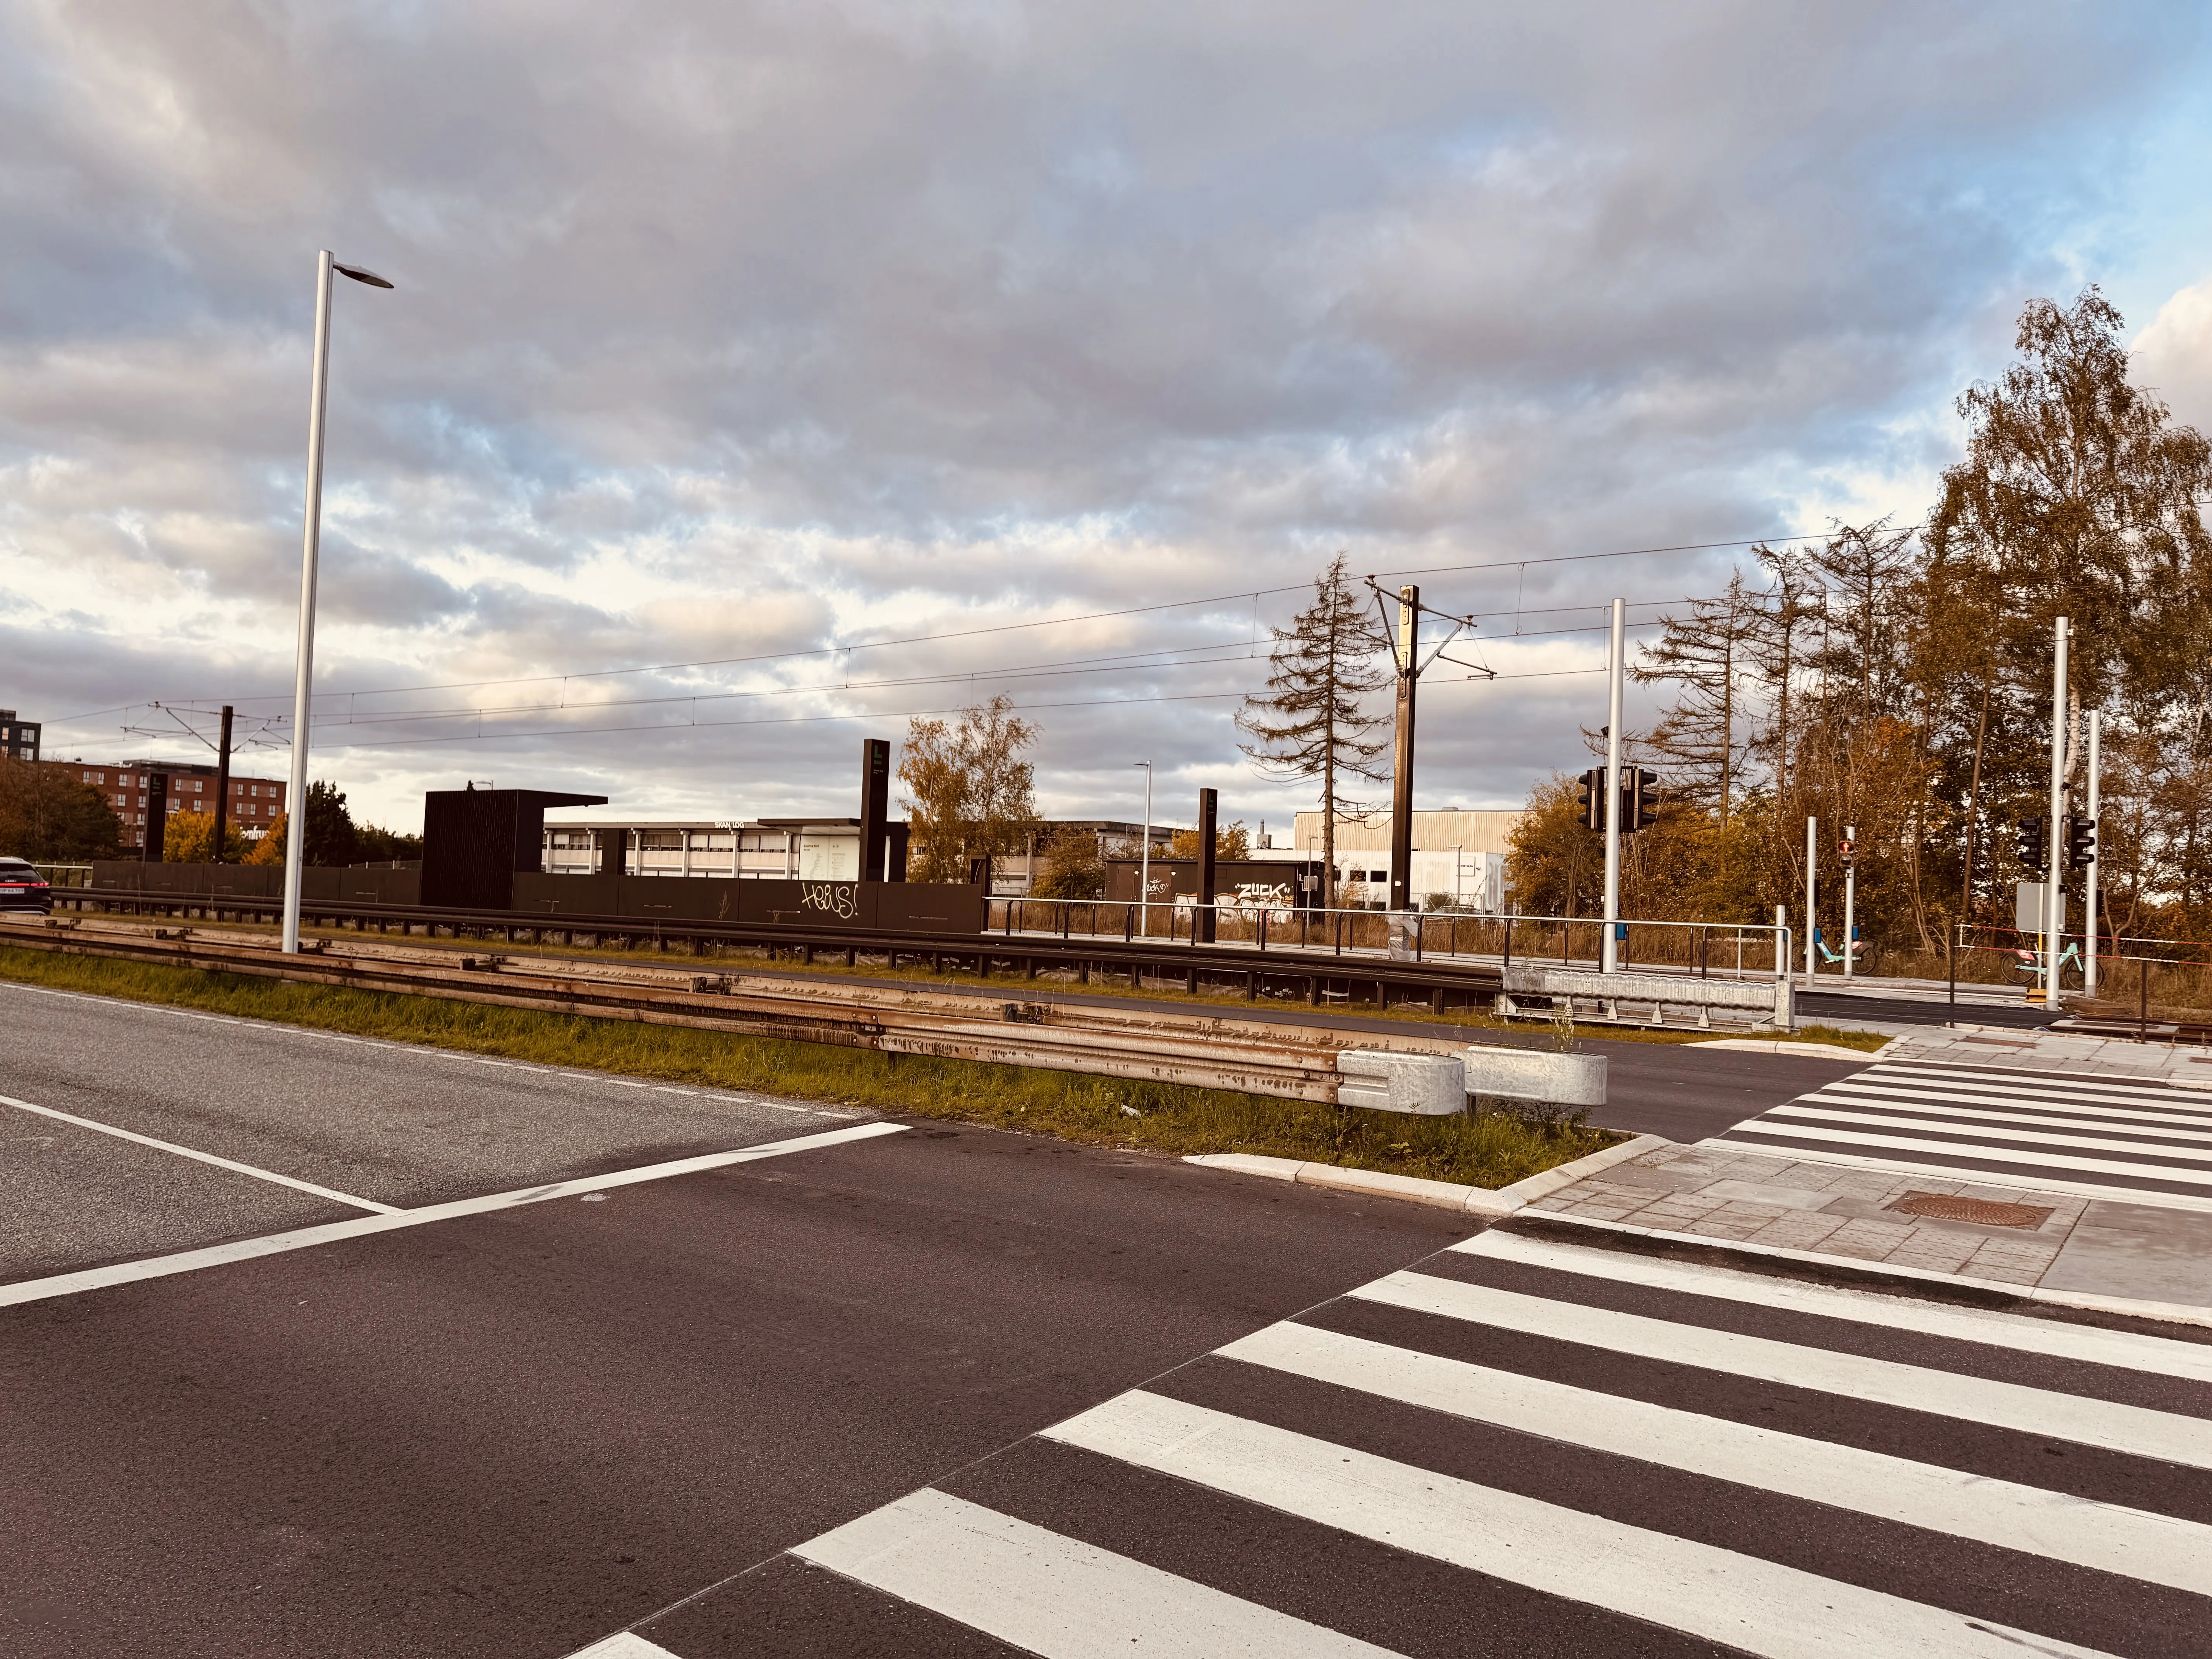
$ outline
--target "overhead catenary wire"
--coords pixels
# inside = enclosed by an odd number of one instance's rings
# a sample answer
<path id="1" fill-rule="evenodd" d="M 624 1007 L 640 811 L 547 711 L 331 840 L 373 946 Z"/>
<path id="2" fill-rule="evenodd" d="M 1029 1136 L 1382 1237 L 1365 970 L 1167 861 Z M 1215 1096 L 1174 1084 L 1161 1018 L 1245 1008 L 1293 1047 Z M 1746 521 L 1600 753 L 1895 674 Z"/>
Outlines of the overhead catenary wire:
<path id="1" fill-rule="evenodd" d="M 1311 584 L 1299 583 L 1060 617 L 1049 617 L 927 634 L 734 657 L 599 669 L 554 671 L 532 675 L 441 682 L 325 693 L 366 697 L 484 687 L 594 679 L 792 661 L 852 652 L 957 641 L 1010 632 L 1152 614 L 1306 591 Z M 1787 534 L 1693 544 L 1659 545 L 1588 553 L 1537 556 L 1439 566 L 1382 569 L 1377 575 L 1449 574 L 1480 570 L 1524 570 L 1528 566 L 1825 541 L 1826 535 Z M 230 701 L 234 705 L 281 700 L 288 694 L 244 695 L 225 692 L 164 699 L 184 704 Z M 47 722 L 58 726 L 118 711 L 111 709 Z M 1492 617 L 1520 614 L 1518 608 L 1473 613 L 1469 616 Z M 1638 605 L 1680 603 L 1678 599 L 1632 602 Z M 1553 607 L 1553 612 L 1597 607 Z"/>

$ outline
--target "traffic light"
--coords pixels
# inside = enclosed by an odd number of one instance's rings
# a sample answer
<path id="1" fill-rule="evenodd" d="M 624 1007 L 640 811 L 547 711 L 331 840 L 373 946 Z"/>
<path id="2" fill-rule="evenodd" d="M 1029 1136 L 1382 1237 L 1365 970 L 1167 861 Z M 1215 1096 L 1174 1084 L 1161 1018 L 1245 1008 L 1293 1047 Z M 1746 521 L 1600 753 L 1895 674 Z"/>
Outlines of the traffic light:
<path id="1" fill-rule="evenodd" d="M 1579 818 L 1583 826 L 1601 831 L 1605 826 L 1603 813 L 1604 769 L 1596 767 L 1579 775 L 1577 803 Z"/>
<path id="2" fill-rule="evenodd" d="M 1839 856 L 1843 864 L 1847 866 L 1854 864 L 1856 844 L 1854 839 L 1845 838 L 1839 841 L 1838 847 Z"/>
<path id="3" fill-rule="evenodd" d="M 1659 778 L 1655 772 L 1644 768 L 1631 768 L 1626 770 L 1623 782 L 1622 833 L 1629 833 L 1651 825 L 1656 820 Z"/>
<path id="4" fill-rule="evenodd" d="M 2039 817 L 2022 819 L 2018 822 L 2018 840 L 2016 850 L 2021 863 L 2039 877 L 2047 873 L 2048 860 L 2047 856 L 2046 821 Z"/>
<path id="5" fill-rule="evenodd" d="M 2065 844 L 2069 870 L 2078 872 L 2086 869 L 2096 861 L 2098 826 L 2095 818 L 2081 814 L 2069 814 L 2065 824 Z"/>

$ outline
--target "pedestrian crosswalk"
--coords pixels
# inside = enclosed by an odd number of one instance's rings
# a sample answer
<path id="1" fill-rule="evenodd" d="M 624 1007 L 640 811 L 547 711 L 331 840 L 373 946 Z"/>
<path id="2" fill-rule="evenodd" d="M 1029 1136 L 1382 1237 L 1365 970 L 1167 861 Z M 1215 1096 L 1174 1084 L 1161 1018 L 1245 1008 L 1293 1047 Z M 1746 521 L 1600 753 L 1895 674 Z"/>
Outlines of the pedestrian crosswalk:
<path id="1" fill-rule="evenodd" d="M 2212 1208 L 2212 1092 L 2176 1085 L 2067 1073 L 1898 1061 L 1877 1064 L 1742 1122 L 1704 1143 L 1809 1160 L 1890 1168 L 1903 1171 L 2106 1196 L 2164 1199 Z"/>
<path id="2" fill-rule="evenodd" d="M 749 1652 L 1209 1656 L 1750 1654 L 1791 1659 L 1899 1655 L 2202 1654 L 2212 1611 L 2212 1345 L 1558 1243 L 1499 1228 L 1217 1351 L 820 1535 L 670 1617 L 591 1650 L 609 1659 Z"/>

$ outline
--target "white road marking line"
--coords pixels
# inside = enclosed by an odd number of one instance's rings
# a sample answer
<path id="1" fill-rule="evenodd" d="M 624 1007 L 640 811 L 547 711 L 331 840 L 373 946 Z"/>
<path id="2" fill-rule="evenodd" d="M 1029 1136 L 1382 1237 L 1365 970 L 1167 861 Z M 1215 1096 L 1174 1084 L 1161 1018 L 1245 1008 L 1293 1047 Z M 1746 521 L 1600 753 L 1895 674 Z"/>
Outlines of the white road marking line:
<path id="1" fill-rule="evenodd" d="M 1824 1163 L 1890 1173 L 1903 1172 L 1994 1186 L 2014 1186 L 2023 1191 L 2081 1195 L 2155 1206 L 2212 1212 L 2212 1194 L 2197 1194 L 2066 1179 L 2039 1167 L 2016 1171 L 1967 1169 L 1958 1164 L 1920 1161 L 1901 1156 L 1875 1156 L 1814 1144 L 1794 1145 L 1785 1149 L 1759 1141 L 1733 1139 L 1735 1130 L 1755 1129 L 1758 1121 L 1753 1119 L 1697 1145 L 1756 1153 L 1769 1158 L 1785 1156 L 1796 1161 Z M 1881 1267 L 1879 1262 L 1865 1262 L 1868 1267 Z M 1978 1149 L 1967 1155 L 1981 1156 Z"/>
<path id="2" fill-rule="evenodd" d="M 599 1641 L 571 1656 L 571 1659 L 678 1659 L 672 1651 L 629 1632 L 623 1632 Z"/>
<path id="3" fill-rule="evenodd" d="M 1264 1659 L 1387 1659 L 1389 1651 L 927 1487 L 797 1547 L 791 1553 L 835 1573 L 925 1607 L 1047 1659 L 1098 1659 L 1132 1654 L 1201 1659 L 1243 1655 Z"/>
<path id="4" fill-rule="evenodd" d="M 1632 1526 L 1137 1390 L 1042 1431 L 1044 1437 L 1155 1470 L 1392 1547 L 1772 1659 L 1863 1659 L 1867 1654 L 2016 1659 L 2023 1654 L 2081 1656 L 2094 1651 L 1728 1550 Z"/>
<path id="5" fill-rule="evenodd" d="M 377 1213 L 398 1213 L 397 1207 L 349 1194 L 278 1173 L 1 1094 L 0 1103 L 201 1163 Z"/>
<path id="6" fill-rule="evenodd" d="M 1701 1369 L 1953 1418 L 2197 1468 L 2212 1469 L 2212 1421 L 2075 1395 L 1534 1297 L 1401 1271 L 1348 1293 L 1352 1297 L 1460 1320 Z"/>
<path id="7" fill-rule="evenodd" d="M 1832 1084 L 1789 1103 L 1817 1101 L 1947 1117 L 1995 1120 L 2000 1123 L 2033 1124 L 2212 1142 L 2212 1116 L 2097 1105 L 2077 1105 L 2017 1096 L 1984 1097 L 1953 1092 L 1887 1087 L 1878 1090 L 1841 1090 Z"/>
<path id="8" fill-rule="evenodd" d="M 1449 1247 L 1455 1252 L 1565 1272 L 1607 1281 L 1692 1293 L 2066 1358 L 2212 1383 L 2212 1346 L 2007 1313 L 1928 1303 L 1892 1295 L 1717 1267 L 1682 1264 L 1613 1250 L 1559 1243 L 1494 1229 Z"/>
<path id="9" fill-rule="evenodd" d="M 1874 1103 L 1837 1100 L 1832 1097 L 1817 1093 L 1771 1109 L 1756 1121 L 1766 1126 L 1777 1118 L 1881 1128 L 1891 1127 L 1980 1140 L 1986 1139 L 2023 1147 L 2051 1146 L 2131 1153 L 2160 1159 L 2177 1158 L 2212 1164 L 2212 1146 L 2184 1144 L 2212 1141 L 2212 1137 L 2191 1131 L 2143 1127 L 2138 1132 L 2105 1123 L 2060 1124 L 2071 1133 L 2016 1126 L 2051 1121 L 2027 1114 L 2004 1114 L 2001 1122 L 1951 1121 L 1960 1117 L 1984 1120 L 1994 1115 L 1905 1102 L 1888 1103 L 1892 1109 L 1877 1114 L 1864 1109 Z M 2135 1133 L 2135 1139 L 2117 1139 L 2118 1133 Z"/>
<path id="10" fill-rule="evenodd" d="M 0 1308 L 151 1279 L 164 1277 L 392 1231 L 689 1174 L 906 1131 L 905 1125 L 875 1121 L 744 1148 L 532 1188 L 478 1196 L 415 1209 L 367 1216 L 274 1235 L 0 1286 Z"/>
<path id="11" fill-rule="evenodd" d="M 1952 1087 L 2047 1093 L 2081 1099 L 2134 1101 L 2187 1108 L 2194 1103 L 2187 1095 L 2177 1094 L 2173 1079 L 2160 1078 L 2132 1079 L 2013 1068 L 1995 1072 L 1911 1061 L 1891 1061 L 1855 1075 L 1859 1079 L 1892 1079 L 1919 1085 L 1936 1082 Z"/>
<path id="12" fill-rule="evenodd" d="M 2212 1527 L 1883 1454 L 1478 1365 L 1315 1328 L 1285 1322 L 1218 1349 L 1218 1354 L 1555 1441 L 1589 1446 L 1623 1456 L 2206 1595 L 2212 1595 Z"/>
<path id="13" fill-rule="evenodd" d="M 2019 1152 L 1996 1141 L 1933 1141 L 1915 1137 L 1832 1128 L 1812 1123 L 1791 1124 L 1761 1117 L 1736 1125 L 1729 1133 L 1748 1133 L 1849 1146 L 1880 1147 L 2025 1166 L 2029 1170 L 2069 1170 L 2212 1187 L 2212 1170 L 2196 1170 L 2162 1161 L 2130 1162 L 2081 1157 L 2054 1151 Z M 1770 1156 L 1778 1149 L 1764 1147 Z M 2018 1139 L 2035 1138 L 2024 1133 Z"/>

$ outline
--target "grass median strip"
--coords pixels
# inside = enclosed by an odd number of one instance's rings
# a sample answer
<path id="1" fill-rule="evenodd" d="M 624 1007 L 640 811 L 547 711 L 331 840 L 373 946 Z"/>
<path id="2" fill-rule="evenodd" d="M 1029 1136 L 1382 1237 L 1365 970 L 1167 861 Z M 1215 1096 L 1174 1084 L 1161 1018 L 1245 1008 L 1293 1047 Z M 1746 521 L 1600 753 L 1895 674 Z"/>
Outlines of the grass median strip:
<path id="1" fill-rule="evenodd" d="M 168 966 L 0 946 L 0 979 L 526 1061 L 974 1122 L 1171 1155 L 1237 1152 L 1296 1158 L 1496 1188 L 1601 1148 L 1618 1138 L 1577 1123 L 1536 1123 L 1504 1112 L 1426 1119 L 1205 1089 L 494 1006 Z"/>

